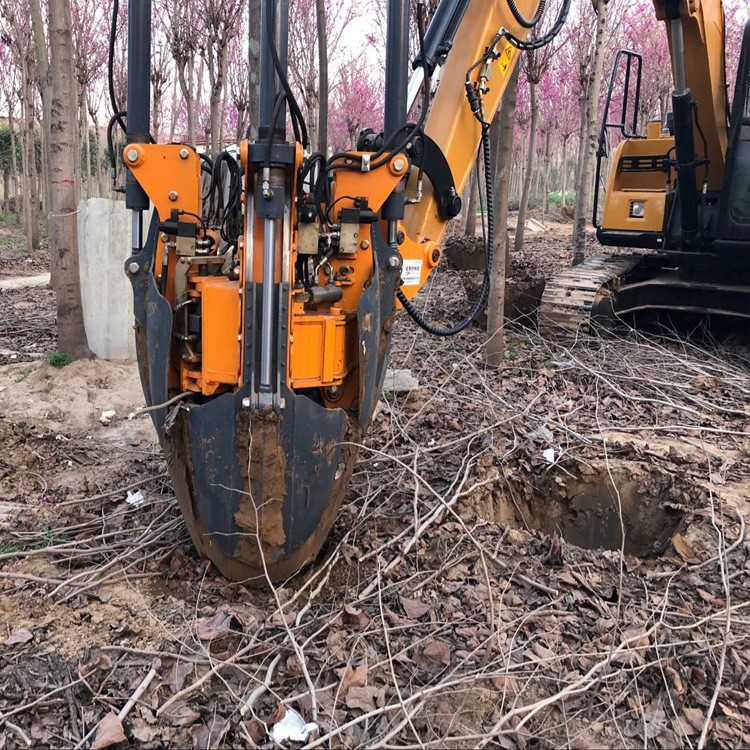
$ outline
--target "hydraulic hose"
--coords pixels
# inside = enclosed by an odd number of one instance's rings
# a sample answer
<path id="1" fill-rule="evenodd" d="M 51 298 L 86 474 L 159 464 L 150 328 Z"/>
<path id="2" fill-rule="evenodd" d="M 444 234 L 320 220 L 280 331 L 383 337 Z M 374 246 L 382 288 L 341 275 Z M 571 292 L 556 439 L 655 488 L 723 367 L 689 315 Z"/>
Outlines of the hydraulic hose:
<path id="1" fill-rule="evenodd" d="M 567 19 L 571 5 L 571 0 L 563 0 L 556 20 L 549 32 L 538 38 L 527 41 L 521 40 L 506 30 L 502 32 L 502 36 L 506 38 L 513 46 L 522 51 L 532 51 L 543 48 L 553 41 L 562 29 Z M 539 10 L 543 10 L 545 6 L 545 1 L 543 0 Z M 508 0 L 510 6 L 512 10 L 514 4 L 513 0 Z"/>
<path id="2" fill-rule="evenodd" d="M 507 0 L 509 8 L 514 18 L 519 25 L 527 29 L 532 29 L 538 24 L 544 12 L 547 0 L 541 0 L 538 8 L 535 14 L 531 19 L 527 19 L 522 15 L 517 6 L 515 0 Z"/>
<path id="3" fill-rule="evenodd" d="M 441 328 L 424 319 L 419 312 L 406 297 L 402 290 L 398 290 L 396 294 L 403 307 L 420 328 L 433 335 L 444 337 L 453 336 L 468 328 L 487 303 L 489 297 L 495 238 L 494 209 L 494 192 L 491 148 L 489 126 L 482 125 L 482 146 L 485 169 L 487 211 L 487 230 L 486 265 L 483 282 L 479 297 L 474 303 L 466 317 L 455 325 L 447 328 Z"/>
<path id="4" fill-rule="evenodd" d="M 309 144 L 306 124 L 280 60 L 273 31 L 273 19 L 272 4 L 268 1 L 266 19 L 269 32 L 269 43 L 272 60 L 275 70 L 284 91 L 288 103 L 296 140 L 302 143 L 303 148 L 307 149 Z M 274 121 L 272 128 L 276 127 Z"/>

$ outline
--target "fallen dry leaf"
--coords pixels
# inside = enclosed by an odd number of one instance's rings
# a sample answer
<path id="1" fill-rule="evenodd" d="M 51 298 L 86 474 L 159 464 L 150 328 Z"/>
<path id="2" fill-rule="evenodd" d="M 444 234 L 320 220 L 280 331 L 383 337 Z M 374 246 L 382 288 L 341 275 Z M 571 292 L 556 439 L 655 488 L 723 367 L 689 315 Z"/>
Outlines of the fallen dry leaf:
<path id="1" fill-rule="evenodd" d="M 366 663 L 356 667 L 348 666 L 344 669 L 338 671 L 341 681 L 341 690 L 343 696 L 348 689 L 354 687 L 362 687 L 366 685 L 368 668 Z"/>
<path id="2" fill-rule="evenodd" d="M 250 737 L 256 745 L 260 745 L 264 740 L 266 736 L 266 730 L 260 720 L 254 718 L 249 721 L 245 722 L 245 727 Z"/>
<path id="3" fill-rule="evenodd" d="M 419 600 L 411 599 L 404 597 L 399 597 L 404 612 L 406 616 L 416 621 L 430 611 L 432 607 L 431 604 L 423 602 Z"/>
<path id="4" fill-rule="evenodd" d="M 4 642 L 6 646 L 10 646 L 24 644 L 32 640 L 33 639 L 33 635 L 28 629 L 22 628 L 14 631 Z"/>
<path id="5" fill-rule="evenodd" d="M 672 541 L 675 550 L 682 559 L 689 563 L 694 564 L 700 562 L 700 559 L 695 549 L 685 538 L 682 534 L 678 533 L 673 536 Z"/>
<path id="6" fill-rule="evenodd" d="M 179 702 L 169 707 L 164 716 L 173 726 L 180 727 L 187 727 L 193 725 L 200 717 L 200 713 L 192 709 L 185 702 Z"/>
<path id="7" fill-rule="evenodd" d="M 678 717 L 680 725 L 684 733 L 688 736 L 692 736 L 697 734 L 702 730 L 705 720 L 705 716 L 702 710 L 697 708 L 684 707 L 682 710 L 682 716 Z"/>
<path id="8" fill-rule="evenodd" d="M 369 617 L 363 610 L 350 605 L 345 605 L 343 619 L 346 624 L 360 630 L 366 628 L 369 623 Z"/>
<path id="9" fill-rule="evenodd" d="M 233 616 L 230 612 L 220 611 L 210 618 L 204 618 L 198 621 L 197 633 L 200 640 L 209 642 L 227 635 L 231 632 L 231 623 Z"/>
<path id="10" fill-rule="evenodd" d="M 270 727 L 282 720 L 285 717 L 287 710 L 286 706 L 282 703 L 279 703 L 276 709 L 272 715 L 267 719 L 266 724 Z"/>
<path id="11" fill-rule="evenodd" d="M 352 687 L 348 690 L 345 702 L 348 708 L 361 710 L 366 713 L 376 708 L 376 700 L 380 689 L 373 686 L 363 686 L 361 687 Z"/>
<path id="12" fill-rule="evenodd" d="M 443 668 L 448 667 L 450 663 L 451 648 L 449 644 L 441 640 L 435 639 L 427 642 L 422 652 L 414 657 L 415 662 L 434 667 Z"/>
<path id="13" fill-rule="evenodd" d="M 115 744 L 126 741 L 126 737 L 124 731 L 122 723 L 118 716 L 114 711 L 110 711 L 100 722 L 92 745 L 90 750 L 101 750 Z"/>
<path id="14" fill-rule="evenodd" d="M 147 724 L 146 720 L 139 718 L 135 718 L 132 722 L 132 734 L 134 738 L 143 743 L 150 743 L 157 737 L 157 730 Z"/>
<path id="15" fill-rule="evenodd" d="M 211 722 L 210 727 L 202 723 L 191 726 L 191 734 L 193 742 L 193 746 L 195 750 L 205 750 L 209 748 L 219 748 L 229 728 L 229 720 L 219 717 L 215 717 Z"/>
<path id="16" fill-rule="evenodd" d="M 164 684 L 168 686 L 173 693 L 179 692 L 183 687 L 187 677 L 193 670 L 193 665 L 186 662 L 178 662 L 168 669 L 164 678 Z"/>

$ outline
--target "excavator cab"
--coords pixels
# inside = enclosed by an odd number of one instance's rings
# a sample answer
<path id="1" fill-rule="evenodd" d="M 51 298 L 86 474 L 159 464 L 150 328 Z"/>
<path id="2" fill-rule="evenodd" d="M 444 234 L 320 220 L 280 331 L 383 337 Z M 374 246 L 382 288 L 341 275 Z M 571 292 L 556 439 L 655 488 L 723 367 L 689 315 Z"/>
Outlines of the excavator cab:
<path id="1" fill-rule="evenodd" d="M 611 76 L 597 148 L 596 185 L 594 198 L 593 221 L 599 242 L 608 246 L 660 249 L 664 241 L 665 223 L 674 190 L 674 174 L 670 164 L 670 157 L 674 149 L 674 136 L 657 121 L 648 122 L 646 137 L 639 133 L 640 97 L 643 61 L 640 54 L 627 50 L 620 50 L 617 55 Z M 600 216 L 599 192 L 605 160 L 610 162 L 604 206 Z M 615 137 L 622 139 L 612 153 L 611 140 Z M 619 103 L 620 117 L 613 116 Z"/>

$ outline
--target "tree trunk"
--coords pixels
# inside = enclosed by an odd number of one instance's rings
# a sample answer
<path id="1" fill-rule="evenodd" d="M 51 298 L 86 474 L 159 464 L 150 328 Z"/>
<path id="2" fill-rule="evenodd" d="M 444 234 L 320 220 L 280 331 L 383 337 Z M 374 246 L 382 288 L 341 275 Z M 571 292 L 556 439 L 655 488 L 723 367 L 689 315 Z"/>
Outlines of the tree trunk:
<path id="1" fill-rule="evenodd" d="M 95 167 L 97 194 L 101 198 L 105 193 L 102 177 L 102 159 L 101 138 L 98 124 L 98 120 L 94 111 L 90 109 L 89 113 L 92 119 L 94 134 Z"/>
<path id="2" fill-rule="evenodd" d="M 566 208 L 567 202 L 568 178 L 567 149 L 569 137 L 564 135 L 562 146 L 562 156 L 561 179 L 562 184 L 561 207 L 562 211 Z"/>
<path id="3" fill-rule="evenodd" d="M 178 102 L 178 90 L 176 84 L 173 87 L 171 114 L 172 113 L 170 124 L 170 131 L 169 142 L 171 143 L 175 142 L 177 119 L 179 113 Z"/>
<path id="4" fill-rule="evenodd" d="M 235 136 L 236 143 L 239 144 L 242 140 L 244 136 L 246 115 L 246 108 L 243 106 L 239 106 L 237 113 L 237 126 Z"/>
<path id="5" fill-rule="evenodd" d="M 39 81 L 40 92 L 42 101 L 42 136 L 43 162 L 50 163 L 50 139 L 51 75 L 49 59 L 45 37 L 42 10 L 40 0 L 30 0 L 29 5 Z M 51 192 L 52 188 L 48 178 L 44 183 L 45 205 L 48 209 L 51 204 Z M 49 223 L 46 219 L 47 232 L 49 235 Z M 54 288 L 54 274 L 51 281 Z"/>
<path id="6" fill-rule="evenodd" d="M 550 128 L 546 129 L 544 144 L 545 142 L 544 156 L 545 161 L 544 165 L 542 184 L 542 206 L 543 220 L 549 212 L 549 192 L 550 170 L 550 162 L 551 158 L 550 151 L 551 142 Z"/>
<path id="7" fill-rule="evenodd" d="M 489 367 L 500 367 L 504 358 L 504 315 L 506 278 L 508 262 L 508 218 L 510 194 L 510 176 L 517 91 L 520 67 L 517 65 L 508 83 L 503 99 L 501 108 L 493 121 L 491 132 L 492 148 L 495 160 L 494 190 L 495 222 L 497 236 L 491 271 L 491 285 L 488 303 L 488 339 L 486 351 L 487 363 Z"/>
<path id="8" fill-rule="evenodd" d="M 17 153 L 17 145 L 16 134 L 14 126 L 12 109 L 9 106 L 9 118 L 8 116 L 11 154 L 12 192 L 14 199 L 13 213 L 20 214 L 18 203 L 19 190 L 18 186 L 19 180 L 19 171 Z"/>
<path id="9" fill-rule="evenodd" d="M 520 201 L 514 248 L 516 252 L 522 251 L 525 238 L 525 228 L 534 172 L 534 166 L 536 151 L 536 136 L 538 117 L 537 83 L 529 80 L 530 92 L 530 108 L 531 112 L 530 125 L 530 130 L 523 188 Z"/>
<path id="10" fill-rule="evenodd" d="M 55 0 L 48 5 L 48 25 L 50 42 L 51 76 L 51 117 L 50 166 L 52 190 L 52 214 L 50 244 L 50 253 L 53 265 L 57 267 L 58 348 L 71 360 L 91 357 L 84 326 L 80 284 L 77 234 L 75 170 L 76 156 L 76 142 L 75 89 L 71 24 L 70 0 Z"/>
<path id="11" fill-rule="evenodd" d="M 249 88 L 248 111 L 249 128 L 248 135 L 251 141 L 257 139 L 260 116 L 259 106 L 260 44 L 261 8 L 261 0 L 249 0 L 248 4 L 249 20 L 249 64 L 248 68 L 249 78 Z"/>
<path id="12" fill-rule="evenodd" d="M 472 170 L 468 187 L 469 197 L 466 212 L 465 236 L 472 239 L 476 237 L 477 225 L 477 218 L 478 188 L 476 177 L 476 170 Z"/>
<path id="13" fill-rule="evenodd" d="M 189 145 L 196 146 L 196 104 L 193 97 L 192 72 L 192 61 L 183 63 L 185 65 L 178 65 L 178 79 L 185 103 L 187 114 L 187 119 L 188 131 L 187 138 Z M 189 64 L 190 69 L 185 71 Z"/>
<path id="14" fill-rule="evenodd" d="M 326 20 L 325 0 L 315 0 L 317 21 L 319 69 L 319 102 L 318 125 L 318 150 L 327 156 L 327 148 L 328 104 L 329 82 L 328 59 L 328 48 Z"/>
<path id="15" fill-rule="evenodd" d="M 92 195 L 91 187 L 92 183 L 91 150 L 88 123 L 88 114 L 86 104 L 85 93 L 81 102 L 81 123 L 82 155 L 85 161 L 85 173 L 82 174 L 82 183 L 85 178 L 85 193 L 81 184 L 81 195 L 85 195 L 89 199 Z"/>
<path id="16" fill-rule="evenodd" d="M 27 247 L 30 252 L 39 250 L 40 242 L 39 201 L 37 182 L 37 171 L 36 166 L 34 116 L 33 110 L 34 92 L 28 69 L 28 61 L 24 61 L 22 74 L 24 93 L 23 122 L 23 161 L 24 197 L 24 219 Z"/>
<path id="17" fill-rule="evenodd" d="M 209 64 L 210 75 L 213 79 L 210 91 L 209 103 L 210 111 L 210 141 L 211 157 L 215 156 L 223 150 L 222 122 L 223 118 L 223 94 L 226 66 L 226 46 L 221 42 L 217 42 L 217 46 L 214 51 L 215 57 L 215 69 Z"/>
<path id="18" fill-rule="evenodd" d="M 595 0 L 595 8 L 598 14 L 593 69 L 585 101 L 585 115 L 582 119 L 581 138 L 581 149 L 579 154 L 576 178 L 576 193 L 573 235 L 573 266 L 583 262 L 585 255 L 586 233 L 587 218 L 590 212 L 592 172 L 597 136 L 597 126 L 598 109 L 605 50 L 605 35 L 608 19 L 608 0 Z"/>
<path id="19" fill-rule="evenodd" d="M 49 173 L 49 168 L 48 149 L 42 146 L 39 161 L 40 161 L 41 171 L 37 170 L 38 176 L 38 188 L 37 193 L 41 206 L 43 220 L 40 220 L 40 231 L 43 226 L 49 237 L 49 215 L 51 211 L 51 193 L 49 189 L 50 184 Z M 41 133 L 44 129 L 43 123 L 39 123 Z M 36 148 L 35 150 L 35 162 L 36 160 Z"/>

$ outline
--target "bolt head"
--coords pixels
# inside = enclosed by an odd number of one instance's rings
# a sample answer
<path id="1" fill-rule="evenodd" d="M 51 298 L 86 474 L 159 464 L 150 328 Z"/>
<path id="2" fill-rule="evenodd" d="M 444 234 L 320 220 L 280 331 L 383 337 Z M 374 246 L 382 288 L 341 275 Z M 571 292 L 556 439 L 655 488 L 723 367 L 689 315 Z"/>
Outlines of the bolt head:
<path id="1" fill-rule="evenodd" d="M 179 153 L 181 159 L 186 160 L 189 156 L 189 152 L 187 148 L 182 148 Z"/>
<path id="2" fill-rule="evenodd" d="M 360 247 L 364 250 L 367 250 L 370 246 L 370 244 L 368 240 L 364 240 L 360 243 Z"/>
<path id="3" fill-rule="evenodd" d="M 432 250 L 432 260 L 435 264 L 439 261 L 440 257 L 440 251 L 436 248 Z"/>
<path id="4" fill-rule="evenodd" d="M 178 200 L 178 195 L 177 191 L 172 190 L 174 191 L 170 191 L 169 196 L 168 196 L 170 201 L 174 202 Z"/>
<path id="5" fill-rule="evenodd" d="M 387 266 L 390 270 L 396 270 L 400 267 L 401 263 L 399 256 L 395 255 L 388 257 Z"/>
<path id="6" fill-rule="evenodd" d="M 401 158 L 397 158 L 393 163 L 393 168 L 398 172 L 402 171 L 405 167 L 405 161 Z"/>
<path id="7" fill-rule="evenodd" d="M 128 272 L 133 275 L 138 273 L 140 271 L 140 267 L 138 263 L 136 262 L 131 262 L 128 267 Z"/>
<path id="8" fill-rule="evenodd" d="M 139 152 L 135 149 L 129 149 L 126 154 L 127 158 L 130 163 L 135 163 L 139 157 Z"/>

